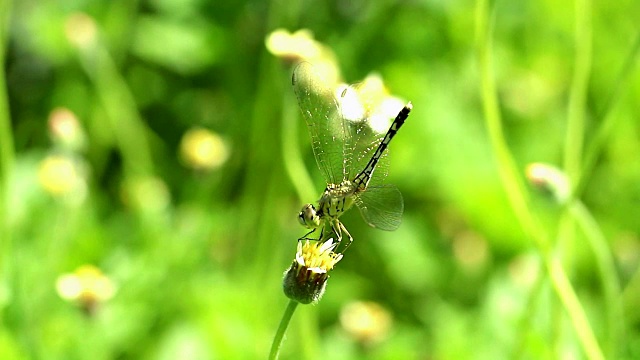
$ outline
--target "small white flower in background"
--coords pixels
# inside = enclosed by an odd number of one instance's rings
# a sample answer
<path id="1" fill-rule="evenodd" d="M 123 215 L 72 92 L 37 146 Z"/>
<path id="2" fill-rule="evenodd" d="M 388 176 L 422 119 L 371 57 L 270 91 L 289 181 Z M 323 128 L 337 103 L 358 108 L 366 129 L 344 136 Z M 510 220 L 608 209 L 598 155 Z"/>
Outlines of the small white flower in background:
<path id="1" fill-rule="evenodd" d="M 344 118 L 350 121 L 357 122 L 362 120 L 366 114 L 366 110 L 364 104 L 360 99 L 358 93 L 355 88 L 345 84 L 341 84 L 336 88 L 335 95 L 336 99 L 339 99 L 339 104 L 341 113 Z"/>
<path id="2" fill-rule="evenodd" d="M 78 151 L 84 149 L 86 146 L 86 136 L 75 114 L 71 110 L 61 107 L 52 110 L 49 116 L 48 121 L 49 134 L 53 142 L 63 148 Z"/>
<path id="3" fill-rule="evenodd" d="M 384 133 L 388 130 L 390 119 L 394 119 L 400 109 L 402 109 L 406 103 L 402 99 L 392 96 L 388 96 L 381 101 L 369 117 L 369 126 L 377 133 Z"/>
<path id="4" fill-rule="evenodd" d="M 405 102 L 401 99 L 390 95 L 380 75 L 374 73 L 367 76 L 362 83 L 352 86 L 344 84 L 339 85 L 336 89 L 335 96 L 339 101 L 342 114 L 347 120 L 357 122 L 367 118 L 369 127 L 377 133 L 381 134 L 386 132 L 389 128 L 390 122 L 404 106 Z"/>
<path id="5" fill-rule="evenodd" d="M 540 163 L 532 163 L 527 166 L 526 171 L 527 178 L 531 184 L 538 188 L 551 194 L 558 203 L 563 204 L 569 199 L 571 191 L 569 180 L 565 173 L 556 167 L 548 164 Z"/>

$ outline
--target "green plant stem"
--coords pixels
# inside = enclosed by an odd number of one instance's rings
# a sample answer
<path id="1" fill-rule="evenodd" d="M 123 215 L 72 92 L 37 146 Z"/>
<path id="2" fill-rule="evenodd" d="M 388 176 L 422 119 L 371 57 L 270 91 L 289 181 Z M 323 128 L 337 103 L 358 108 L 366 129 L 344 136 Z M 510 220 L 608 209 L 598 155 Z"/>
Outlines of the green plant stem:
<path id="1" fill-rule="evenodd" d="M 481 82 L 481 94 L 486 123 L 488 130 L 491 146 L 497 159 L 499 175 L 506 191 L 508 200 L 520 224 L 526 233 L 533 241 L 541 254 L 554 289 L 570 319 L 584 352 L 589 359 L 604 359 L 603 355 L 585 313 L 565 272 L 560 261 L 552 255 L 548 238 L 536 218 L 529 208 L 526 197 L 524 182 L 519 176 L 515 163 L 506 144 L 502 127 L 502 123 L 492 65 L 492 40 L 490 36 L 492 30 L 489 21 L 490 6 L 488 0 L 478 0 L 476 11 L 476 31 Z"/>
<path id="2" fill-rule="evenodd" d="M 573 80 L 570 92 L 567 118 L 568 116 L 564 155 L 564 168 L 565 172 L 574 185 L 580 176 L 581 162 L 583 151 L 585 115 L 585 108 L 592 57 L 592 37 L 591 14 L 591 5 L 590 0 L 576 0 L 576 7 L 575 11 L 576 17 L 576 35 L 575 40 L 576 48 Z"/>
<path id="3" fill-rule="evenodd" d="M 125 174 L 130 177 L 147 176 L 153 173 L 153 164 L 147 128 L 138 112 L 135 100 L 128 87 L 125 80 L 118 71 L 117 67 L 109 53 L 98 41 L 92 46 L 81 47 L 79 53 L 81 62 L 85 70 L 94 83 L 97 94 L 107 115 L 117 145 L 123 158 Z"/>
<path id="4" fill-rule="evenodd" d="M 582 230 L 585 235 L 588 244 L 593 252 L 597 269 L 600 276 L 603 288 L 605 304 L 607 311 L 607 322 L 609 342 L 609 358 L 615 358 L 617 346 L 620 342 L 624 332 L 623 323 L 623 314 L 621 286 L 616 272 L 615 263 L 606 239 L 596 221 L 585 205 L 579 201 L 573 201 L 568 206 L 568 211 Z"/>
<path id="5" fill-rule="evenodd" d="M 633 78 L 633 73 L 636 68 L 640 54 L 640 32 L 638 32 L 635 40 L 623 65 L 618 74 L 614 87 L 598 117 L 600 124 L 593 138 L 586 147 L 582 174 L 578 179 L 575 179 L 576 197 L 581 193 L 585 185 L 585 176 L 591 172 L 610 134 L 611 130 L 615 127 L 616 123 L 619 118 L 614 110 L 624 96 Z"/>
<path id="6" fill-rule="evenodd" d="M 605 358 L 600 348 L 595 336 L 582 307 L 567 277 L 560 260 L 552 257 L 547 265 L 552 281 L 552 283 L 562 302 L 564 307 L 568 314 L 585 353 L 589 359 L 599 360 Z"/>
<path id="7" fill-rule="evenodd" d="M 4 70 L 0 74 L 0 177 L 2 181 L 2 192 L 0 195 L 4 198 L 15 157 L 14 148 L 14 142 L 10 116 L 6 80 Z M 9 22 L 10 7 L 11 1 L 4 1 L 0 3 L 0 60 L 3 65 L 6 61 L 6 54 L 7 34 Z M 4 224 L 6 220 L 6 216 L 1 216 L 0 220 Z"/>
<path id="8" fill-rule="evenodd" d="M 9 203 L 10 185 L 15 158 L 14 142 L 8 101 L 5 71 L 0 71 L 0 310 L 3 309 L 2 299 L 3 287 L 8 285 L 8 281 L 11 277 L 11 267 L 8 263 L 11 261 L 12 239 L 11 228 L 9 222 Z M 7 0 L 0 3 L 0 64 L 5 64 L 7 39 L 8 35 L 9 21 L 11 9 L 11 1 Z M 0 327 L 3 323 L 3 317 L 0 315 Z"/>
<path id="9" fill-rule="evenodd" d="M 636 324 L 640 319 L 640 314 L 638 311 L 638 306 L 637 306 L 640 302 L 640 269 L 635 271 L 629 280 L 624 288 L 622 295 L 623 309 L 624 314 L 626 323 L 632 324 Z"/>
<path id="10" fill-rule="evenodd" d="M 477 10 L 476 34 L 477 39 L 481 81 L 481 95 L 486 124 L 493 152 L 497 159 L 499 176 L 505 188 L 509 203 L 513 209 L 520 224 L 524 231 L 532 237 L 539 249 L 545 254 L 550 253 L 550 246 L 546 236 L 531 214 L 528 208 L 525 187 L 524 183 L 518 175 L 517 167 L 510 153 L 504 136 L 493 72 L 491 51 L 492 41 L 490 36 L 491 30 L 489 21 L 489 9 L 488 0 L 479 0 Z"/>
<path id="11" fill-rule="evenodd" d="M 269 357 L 270 360 L 274 360 L 278 358 L 279 352 L 284 339 L 284 336 L 289 325 L 292 317 L 298 305 L 298 301 L 290 300 L 281 320 L 273 341 Z"/>

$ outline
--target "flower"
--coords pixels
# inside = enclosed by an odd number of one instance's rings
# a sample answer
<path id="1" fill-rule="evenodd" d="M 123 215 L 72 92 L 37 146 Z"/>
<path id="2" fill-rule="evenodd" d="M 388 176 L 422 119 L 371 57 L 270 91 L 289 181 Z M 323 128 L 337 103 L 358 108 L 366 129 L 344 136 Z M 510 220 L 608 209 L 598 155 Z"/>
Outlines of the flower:
<path id="1" fill-rule="evenodd" d="M 327 281 L 329 277 L 328 272 L 342 259 L 343 255 L 332 251 L 337 247 L 338 243 L 334 243 L 332 238 L 324 242 L 307 240 L 298 242 L 296 257 L 291 266 L 285 273 L 283 284 L 285 295 L 291 299 L 304 304 L 316 303 L 320 300 L 325 290 Z"/>
<path id="2" fill-rule="evenodd" d="M 84 149 L 86 146 L 86 136 L 77 117 L 69 108 L 59 107 L 53 110 L 50 114 L 48 120 L 49 133 L 54 143 L 58 144 L 62 148 L 76 151 Z"/>
<path id="3" fill-rule="evenodd" d="M 73 273 L 60 275 L 56 282 L 56 289 L 60 297 L 65 300 L 79 304 L 88 314 L 93 313 L 97 305 L 112 298 L 115 293 L 115 287 L 110 278 L 103 274 L 101 270 L 92 265 L 82 265 Z"/>
<path id="4" fill-rule="evenodd" d="M 86 165 L 81 159 L 71 156 L 59 154 L 51 154 L 41 161 L 38 168 L 38 179 L 40 184 L 45 191 L 55 197 L 61 198 L 72 204 L 78 204 L 82 202 L 86 196 L 87 190 L 87 174 Z"/>
<path id="5" fill-rule="evenodd" d="M 344 330 L 353 338 L 364 345 L 371 345 L 379 342 L 386 338 L 392 325 L 392 317 L 388 310 L 376 302 L 366 301 L 357 301 L 348 304 L 343 307 L 340 312 L 340 323 Z"/>
<path id="6" fill-rule="evenodd" d="M 356 86 L 351 86 L 344 84 L 339 85 L 336 90 L 335 95 L 339 102 L 341 113 L 347 120 L 357 122 L 367 119 L 368 126 L 378 134 L 382 134 L 386 132 L 390 124 L 390 120 L 396 116 L 405 103 L 402 99 L 391 95 L 384 84 L 382 77 L 379 74 L 373 73 L 368 75 L 363 81 Z"/>
<path id="7" fill-rule="evenodd" d="M 266 36 L 265 43 L 267 50 L 275 56 L 289 62 L 295 63 L 300 61 L 321 62 L 331 62 L 336 63 L 335 59 L 335 55 L 329 47 L 315 40 L 312 32 L 307 29 L 301 29 L 292 33 L 284 29 L 277 29 Z"/>
<path id="8" fill-rule="evenodd" d="M 311 31 L 307 29 L 302 29 L 295 32 L 291 33 L 284 29 L 277 29 L 269 34 L 265 40 L 265 44 L 269 52 L 278 57 L 298 61 L 306 59 L 313 59 L 318 58 L 325 49 L 323 45 L 315 40 Z"/>
<path id="9" fill-rule="evenodd" d="M 196 128 L 188 131 L 183 135 L 180 146 L 180 154 L 185 165 L 197 170 L 210 170 L 218 168 L 225 163 L 229 156 L 229 151 L 223 139 L 217 134 L 208 130 L 200 128 Z"/>
<path id="10" fill-rule="evenodd" d="M 75 46 L 82 49 L 84 48 L 88 48 L 94 45 L 97 39 L 97 26 L 95 20 L 87 14 L 79 12 L 81 13 L 72 13 L 65 21 L 65 34 L 69 42 Z"/>
<path id="11" fill-rule="evenodd" d="M 301 29 L 295 32 L 291 33 L 284 29 L 277 29 L 266 36 L 265 45 L 269 52 L 286 63 L 293 64 L 305 61 L 313 64 L 315 69 L 321 74 L 326 83 L 333 87 L 339 83 L 341 78 L 338 63 L 334 52 L 326 45 L 314 39 L 313 33 L 307 29 Z"/>
<path id="12" fill-rule="evenodd" d="M 566 175 L 561 170 L 554 166 L 542 163 L 532 163 L 527 166 L 526 171 L 527 179 L 536 187 L 551 194 L 558 203 L 563 204 L 570 198 L 571 190 L 569 180 Z"/>

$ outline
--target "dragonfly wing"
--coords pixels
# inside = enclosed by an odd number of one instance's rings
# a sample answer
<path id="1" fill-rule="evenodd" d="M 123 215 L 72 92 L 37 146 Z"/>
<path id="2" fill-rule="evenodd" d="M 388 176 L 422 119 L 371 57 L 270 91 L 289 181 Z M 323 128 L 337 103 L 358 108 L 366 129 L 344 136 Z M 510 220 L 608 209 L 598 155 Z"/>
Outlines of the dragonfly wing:
<path id="1" fill-rule="evenodd" d="M 338 104 L 345 126 L 345 131 L 346 135 L 344 145 L 344 160 L 345 174 L 347 179 L 351 180 L 364 168 L 361 164 L 363 156 L 366 156 L 365 151 L 370 142 L 375 141 L 371 137 L 367 121 L 367 110 L 366 105 L 361 99 L 359 92 L 360 85 L 344 85 L 339 89 Z"/>
<path id="2" fill-rule="evenodd" d="M 398 112 L 402 107 L 402 101 L 389 97 L 379 76 L 369 75 L 362 83 L 345 87 L 343 91 L 339 92 L 338 100 L 345 124 L 346 129 L 350 136 L 345 143 L 346 171 L 348 179 L 352 180 L 363 170 L 373 156 Z M 372 174 L 380 185 L 387 174 L 388 166 L 384 166 L 382 159 Z M 388 150 L 381 153 L 382 157 L 386 156 Z"/>
<path id="3" fill-rule="evenodd" d="M 296 67 L 293 74 L 292 83 L 311 138 L 314 155 L 318 165 L 324 176 L 327 183 L 338 184 L 346 178 L 345 169 L 345 141 L 349 135 L 346 130 L 344 120 L 338 106 L 332 85 L 327 83 L 311 64 L 304 62 Z"/>
<path id="4" fill-rule="evenodd" d="M 369 186 L 366 191 L 356 195 L 354 200 L 357 207 L 358 207 L 363 218 L 370 226 L 384 230 L 391 231 L 395 230 L 400 226 L 404 205 L 402 195 L 398 188 L 393 185 L 382 185 L 380 186 Z"/>

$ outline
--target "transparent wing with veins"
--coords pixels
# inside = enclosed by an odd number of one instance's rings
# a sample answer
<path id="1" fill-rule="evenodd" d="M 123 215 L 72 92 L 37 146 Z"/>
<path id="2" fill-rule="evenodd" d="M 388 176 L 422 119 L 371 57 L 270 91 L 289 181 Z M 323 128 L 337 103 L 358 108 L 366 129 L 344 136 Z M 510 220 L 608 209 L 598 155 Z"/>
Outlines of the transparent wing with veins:
<path id="1" fill-rule="evenodd" d="M 326 83 L 324 79 L 318 74 L 311 64 L 304 62 L 296 67 L 293 74 L 292 83 L 311 138 L 314 155 L 319 168 L 323 174 L 327 184 L 338 184 L 346 179 L 345 159 L 351 155 L 345 153 L 345 142 L 349 135 L 345 126 L 344 120 L 341 114 L 331 85 Z"/>

